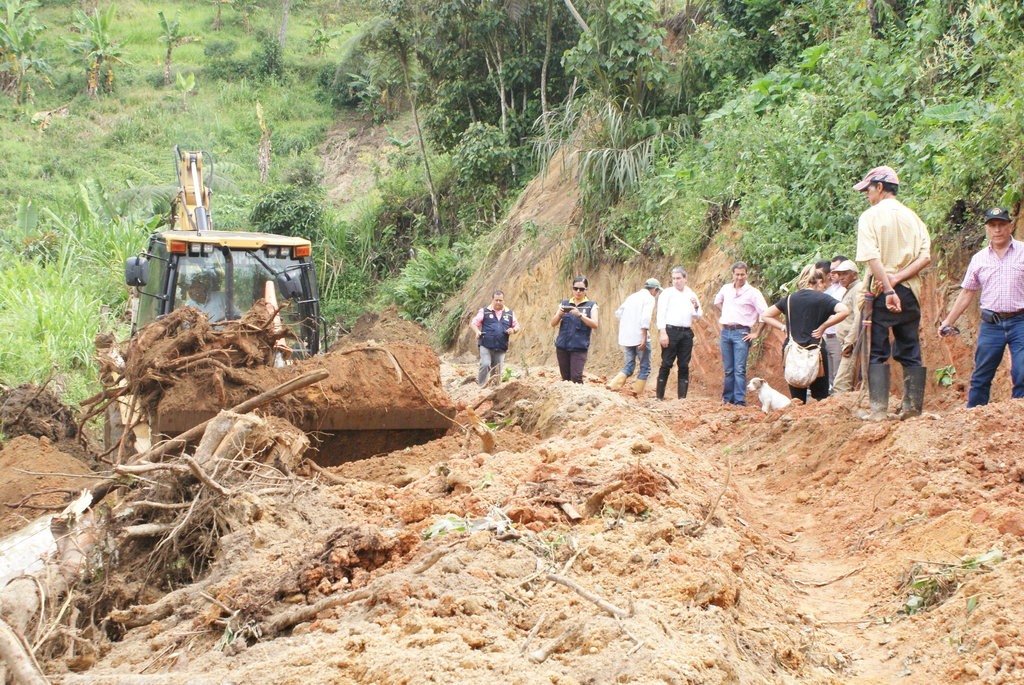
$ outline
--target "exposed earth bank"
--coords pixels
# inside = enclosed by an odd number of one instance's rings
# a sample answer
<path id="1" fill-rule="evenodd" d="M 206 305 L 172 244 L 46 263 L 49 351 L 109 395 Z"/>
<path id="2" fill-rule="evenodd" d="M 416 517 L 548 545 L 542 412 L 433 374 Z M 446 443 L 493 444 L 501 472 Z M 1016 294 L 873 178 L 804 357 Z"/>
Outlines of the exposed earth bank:
<path id="1" fill-rule="evenodd" d="M 445 364 L 441 374 L 466 426 L 472 409 L 496 429 L 489 452 L 477 433 L 456 427 L 440 440 L 288 481 L 286 493 L 237 493 L 227 508 L 257 511 L 220 538 L 211 567 L 192 585 L 180 586 L 171 612 L 137 627 L 119 629 L 109 621 L 103 638 L 80 644 L 43 664 L 54 682 L 129 683 L 129 674 L 144 674 L 147 682 L 474 682 L 871 683 L 1020 682 L 1024 677 L 1024 638 L 1020 635 L 1024 464 L 1016 447 L 1024 400 L 870 425 L 851 417 L 849 395 L 767 416 L 754 408 L 721 407 L 717 400 L 641 401 L 593 385 L 566 385 L 547 367 L 489 393 L 474 386 L 472 366 Z M 273 635 L 259 630 L 273 617 L 333 598 L 336 603 Z M 171 588 L 138 577 L 134 602 L 151 606 Z"/>

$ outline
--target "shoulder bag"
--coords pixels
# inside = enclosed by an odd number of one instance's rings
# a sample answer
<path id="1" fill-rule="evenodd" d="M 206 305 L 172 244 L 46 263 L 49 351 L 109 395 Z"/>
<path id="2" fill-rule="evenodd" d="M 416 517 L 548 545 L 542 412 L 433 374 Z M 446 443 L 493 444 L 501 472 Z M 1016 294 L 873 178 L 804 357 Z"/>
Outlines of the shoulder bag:
<path id="1" fill-rule="evenodd" d="M 824 371 L 820 348 L 820 342 L 807 346 L 803 346 L 796 343 L 791 334 L 791 324 L 790 307 L 792 295 L 787 298 L 787 332 L 789 336 L 784 363 L 784 376 L 787 383 L 797 388 L 807 388 L 819 377 L 823 375 Z"/>

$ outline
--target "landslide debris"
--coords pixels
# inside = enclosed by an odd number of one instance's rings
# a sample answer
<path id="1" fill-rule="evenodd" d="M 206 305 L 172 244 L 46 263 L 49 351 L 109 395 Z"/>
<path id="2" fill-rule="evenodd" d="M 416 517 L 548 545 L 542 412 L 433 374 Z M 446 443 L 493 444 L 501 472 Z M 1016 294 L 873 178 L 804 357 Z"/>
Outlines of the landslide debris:
<path id="1" fill-rule="evenodd" d="M 44 513 L 60 510 L 65 502 L 73 498 L 84 489 L 93 486 L 93 480 L 74 477 L 78 475 L 88 475 L 92 472 L 82 461 L 62 451 L 47 437 L 34 437 L 30 435 L 19 435 L 5 443 L 0 453 L 0 537 L 8 535 Z"/>
<path id="2" fill-rule="evenodd" d="M 272 365 L 276 342 L 287 333 L 276 329 L 264 304 L 258 301 L 241 319 L 211 326 L 204 313 L 189 307 L 178 309 L 142 329 L 123 351 L 100 355 L 107 365 L 108 390 L 87 401 L 96 415 L 116 396 L 133 395 L 154 421 L 154 431 L 174 435 L 208 419 L 221 409 L 237 405 L 306 372 L 323 369 L 329 376 L 322 382 L 279 398 L 260 410 L 284 419 L 326 441 L 319 445 L 323 464 L 383 452 L 440 436 L 448 427 L 455 408 L 441 386 L 438 358 L 429 347 L 409 342 L 367 343 L 345 347 L 279 368 Z M 117 385 L 119 376 L 123 376 L 123 386 Z"/>
<path id="3" fill-rule="evenodd" d="M 561 383 L 542 370 L 492 392 L 460 383 L 465 373 L 444 373 L 467 422 L 472 407 L 494 431 L 494 446 L 483 452 L 480 436 L 457 429 L 429 443 L 329 469 L 309 481 L 263 457 L 223 454 L 205 467 L 230 493 L 220 496 L 194 478 L 138 491 L 131 500 L 196 501 L 198 540 L 213 539 L 204 563 L 174 577 L 176 558 L 196 559 L 197 545 L 133 539 L 110 572 L 107 593 L 74 605 L 107 618 L 106 634 L 87 634 L 96 651 L 81 677 L 82 662 L 66 650 L 48 652 L 45 671 L 60 682 L 96 682 L 128 672 L 179 679 L 279 682 L 413 682 L 946 683 L 1014 683 L 1024 678 L 1024 641 L 1018 621 L 1024 601 L 1015 590 L 1024 579 L 1024 503 L 1015 429 L 1024 417 L 1024 402 L 1012 401 L 905 421 L 867 424 L 853 418 L 844 395 L 766 416 L 754 407 L 722 407 L 717 400 L 638 402 L 595 386 Z M 925 610 L 906 615 L 913 577 L 992 551 L 1001 559 L 959 579 Z M 120 520 L 122 533 L 131 526 L 180 522 L 184 512 L 165 511 Z M 175 549 L 153 573 L 154 550 Z M 114 511 L 132 511 L 128 499 Z"/>
<path id="4" fill-rule="evenodd" d="M 46 438 L 53 442 L 76 437 L 77 428 L 72 411 L 44 386 L 33 384 L 24 384 L 16 387 L 0 391 L 0 433 L 8 439 L 23 435 Z"/>

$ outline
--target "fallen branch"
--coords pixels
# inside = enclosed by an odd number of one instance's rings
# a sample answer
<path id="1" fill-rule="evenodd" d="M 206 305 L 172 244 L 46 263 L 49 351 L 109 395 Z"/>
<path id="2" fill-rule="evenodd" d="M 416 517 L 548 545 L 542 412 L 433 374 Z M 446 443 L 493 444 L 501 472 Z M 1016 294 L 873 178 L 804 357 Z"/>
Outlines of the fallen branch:
<path id="1" fill-rule="evenodd" d="M 719 503 L 729 486 L 731 480 L 732 470 L 732 463 L 731 454 L 727 452 L 727 472 L 725 482 L 721 490 L 718 494 L 714 502 L 710 507 L 702 523 L 689 534 L 693 537 L 698 537 L 702 533 L 709 523 L 715 512 Z"/>
<path id="2" fill-rule="evenodd" d="M 127 538 L 146 537 L 158 536 L 171 531 L 175 528 L 173 524 L 167 524 L 149 523 L 129 526 L 124 529 L 124 533 Z"/>
<path id="3" fill-rule="evenodd" d="M 218 483 L 211 478 L 193 458 L 184 455 L 183 460 L 191 470 L 194 475 L 204 484 L 224 496 L 231 496 L 231 491 Z"/>
<path id="4" fill-rule="evenodd" d="M 300 623 L 308 621 L 316 617 L 320 612 L 372 597 L 374 592 L 369 588 L 365 587 L 342 595 L 327 597 L 313 604 L 281 612 L 260 624 L 258 632 L 265 637 L 271 637 L 282 631 Z"/>
<path id="5" fill-rule="evenodd" d="M 847 578 L 859 572 L 865 568 L 865 564 L 862 564 L 845 573 L 830 580 L 824 581 L 804 581 L 797 579 L 789 579 L 794 583 L 804 586 L 811 587 L 823 587 Z"/>
<path id="6" fill-rule="evenodd" d="M 531 662 L 538 664 L 546 660 L 558 649 L 566 642 L 571 639 L 575 639 L 582 631 L 582 626 L 579 624 L 573 624 L 542 648 L 534 651 L 528 657 Z"/>
<path id="7" fill-rule="evenodd" d="M 585 503 L 584 509 L 586 517 L 591 517 L 600 512 L 603 506 L 604 500 L 608 495 L 624 486 L 624 481 L 616 481 L 605 486 L 590 496 Z"/>
<path id="8" fill-rule="evenodd" d="M 169 617 L 180 606 L 190 602 L 193 598 L 212 584 L 212 579 L 207 579 L 199 583 L 184 587 L 166 594 L 155 603 L 144 605 L 133 605 L 126 609 L 119 609 L 111 611 L 107 617 L 112 621 L 127 628 L 139 627 Z"/>
<path id="9" fill-rule="evenodd" d="M 49 681 L 44 677 L 30 649 L 23 636 L 19 633 L 4 619 L 0 617 L 0 658 L 9 670 L 16 685 L 47 685 Z"/>
<path id="10" fill-rule="evenodd" d="M 349 480 L 335 475 L 329 472 L 325 469 L 314 462 L 312 459 L 306 458 L 306 465 L 319 474 L 332 484 L 345 484 L 349 482 Z"/>
<path id="11" fill-rule="evenodd" d="M 565 577 L 555 574 L 546 574 L 546 579 L 550 581 L 558 583 L 567 587 L 572 590 L 585 599 L 591 602 L 612 616 L 619 618 L 626 618 L 631 616 L 632 612 L 620 608 L 614 605 L 600 597 L 586 590 L 573 581 Z"/>
<path id="12" fill-rule="evenodd" d="M 547 617 L 547 611 L 541 613 L 541 615 L 537 622 L 529 632 L 523 645 L 520 650 L 520 654 L 525 654 L 536 635 Z"/>

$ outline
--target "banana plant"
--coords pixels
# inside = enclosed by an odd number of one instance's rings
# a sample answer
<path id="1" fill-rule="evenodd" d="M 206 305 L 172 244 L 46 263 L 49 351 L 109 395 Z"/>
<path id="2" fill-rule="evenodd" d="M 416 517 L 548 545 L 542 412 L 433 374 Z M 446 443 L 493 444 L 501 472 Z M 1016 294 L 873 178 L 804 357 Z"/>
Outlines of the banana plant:
<path id="1" fill-rule="evenodd" d="M 34 98 L 29 76 L 36 73 L 49 85 L 50 68 L 47 62 L 38 55 L 38 38 L 45 27 L 38 23 L 31 12 L 39 6 L 37 2 L 25 2 L 21 0 L 0 0 L 0 89 L 9 88 L 14 91 L 18 105 Z"/>
<path id="2" fill-rule="evenodd" d="M 180 73 L 176 74 L 177 89 L 182 97 L 183 111 L 188 112 L 188 96 L 194 93 L 196 86 L 196 78 L 194 73 L 189 73 L 187 77 Z"/>
<path id="3" fill-rule="evenodd" d="M 96 9 L 86 13 L 76 9 L 76 28 L 81 38 L 77 40 L 67 40 L 68 49 L 85 65 L 87 76 L 87 93 L 94 98 L 99 92 L 101 75 L 104 79 L 104 86 L 109 92 L 113 87 L 114 75 L 113 66 L 126 64 L 125 52 L 120 40 L 111 36 L 116 6 L 111 4 L 106 10 L 101 11 Z"/>
<path id="4" fill-rule="evenodd" d="M 222 9 L 225 4 L 230 4 L 232 0 L 209 0 L 216 5 L 216 12 L 214 20 L 211 27 L 213 31 L 220 31 L 222 27 Z"/>
<path id="5" fill-rule="evenodd" d="M 167 20 L 162 10 L 157 12 L 163 33 L 159 37 L 160 42 L 165 46 L 166 50 L 164 66 L 164 86 L 169 86 L 171 82 L 171 71 L 172 53 L 174 48 L 196 41 L 201 40 L 200 36 L 183 36 L 180 24 L 180 13 L 176 12 L 173 21 Z"/>

